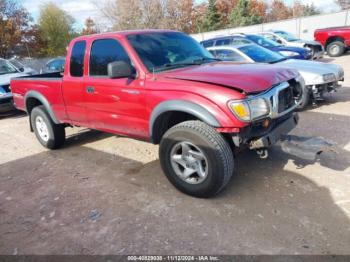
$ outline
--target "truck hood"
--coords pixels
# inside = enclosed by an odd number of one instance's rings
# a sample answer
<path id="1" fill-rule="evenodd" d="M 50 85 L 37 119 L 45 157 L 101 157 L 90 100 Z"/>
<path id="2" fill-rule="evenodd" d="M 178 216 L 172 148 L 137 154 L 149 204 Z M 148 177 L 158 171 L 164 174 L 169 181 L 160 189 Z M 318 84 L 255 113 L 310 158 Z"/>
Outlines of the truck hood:
<path id="1" fill-rule="evenodd" d="M 256 93 L 264 91 L 279 83 L 287 81 L 298 76 L 298 72 L 290 68 L 277 68 L 277 67 L 264 64 L 246 64 L 231 62 L 216 62 L 195 66 L 191 66 L 184 68 L 163 72 L 158 75 L 168 78 L 185 80 L 201 82 L 219 85 L 235 89 L 247 93 Z"/>
<path id="2" fill-rule="evenodd" d="M 332 73 L 336 76 L 336 80 L 343 78 L 344 74 L 342 67 L 338 65 L 332 64 L 327 64 L 322 62 L 303 60 L 298 60 L 290 59 L 276 64 L 276 66 L 280 66 L 293 68 L 299 71 L 299 72 L 304 79 L 306 85 L 322 84 L 323 83 L 319 81 L 323 75 Z"/>

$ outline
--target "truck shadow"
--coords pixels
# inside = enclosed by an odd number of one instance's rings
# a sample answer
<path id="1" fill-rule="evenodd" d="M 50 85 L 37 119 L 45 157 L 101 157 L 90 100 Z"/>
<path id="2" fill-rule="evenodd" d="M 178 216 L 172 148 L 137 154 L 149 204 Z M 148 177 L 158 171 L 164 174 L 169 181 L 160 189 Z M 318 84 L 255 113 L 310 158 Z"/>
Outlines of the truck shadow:
<path id="1" fill-rule="evenodd" d="M 12 119 L 21 118 L 27 116 L 26 112 L 17 110 L 11 110 L 13 111 L 3 112 L 5 113 L 0 113 L 0 120 L 5 119 L 11 118 Z"/>
<path id="2" fill-rule="evenodd" d="M 336 203 L 329 189 L 315 182 L 315 175 L 328 176 L 326 171 L 318 175 L 318 170 L 305 168 L 313 163 L 292 160 L 306 170 L 302 173 L 291 170 L 290 157 L 275 149 L 271 149 L 271 158 L 264 160 L 259 159 L 254 152 L 244 152 L 237 157 L 235 174 L 228 186 L 222 193 L 211 199 L 196 199 L 178 192 L 167 180 L 161 170 L 158 160 L 147 163 L 94 149 L 87 144 L 110 137 L 102 132 L 84 130 L 79 133 L 68 137 L 66 146 L 63 150 L 46 151 L 0 165 L 0 191 L 3 196 L 0 200 L 0 254 L 12 254 L 16 248 L 22 254 L 117 254 L 129 254 L 136 251 L 145 254 L 166 252 L 180 254 L 201 254 L 205 253 L 228 254 L 347 254 L 350 237 L 347 230 L 350 226 L 348 201 Z M 310 112 L 301 114 L 302 135 L 328 135 L 341 146 L 348 143 L 350 137 L 320 129 L 328 115 Z M 349 121 L 348 117 L 337 116 L 331 124 L 340 132 Z M 327 158 L 323 165 L 336 170 L 344 170 L 347 164 L 341 161 L 331 168 Z M 337 191 L 346 192 L 347 181 L 343 186 L 338 180 Z M 90 217 L 91 212 L 102 215 L 96 222 Z M 315 125 L 305 132 L 305 124 L 311 122 Z"/>

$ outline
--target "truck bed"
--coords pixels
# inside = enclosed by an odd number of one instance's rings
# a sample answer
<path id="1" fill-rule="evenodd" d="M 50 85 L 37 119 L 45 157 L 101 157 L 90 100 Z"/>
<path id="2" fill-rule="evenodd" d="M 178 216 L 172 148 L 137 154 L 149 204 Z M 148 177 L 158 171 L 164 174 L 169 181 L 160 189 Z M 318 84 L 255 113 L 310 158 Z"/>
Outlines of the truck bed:
<path id="1" fill-rule="evenodd" d="M 40 74 L 22 77 L 11 79 L 11 88 L 15 105 L 19 110 L 27 111 L 25 103 L 25 96 L 29 93 L 33 94 L 34 93 L 41 98 L 45 99 L 50 104 L 52 109 L 56 112 L 60 112 L 59 115 L 63 116 L 65 115 L 64 104 L 62 93 L 62 82 L 63 78 L 60 72 L 56 72 L 54 73 Z"/>

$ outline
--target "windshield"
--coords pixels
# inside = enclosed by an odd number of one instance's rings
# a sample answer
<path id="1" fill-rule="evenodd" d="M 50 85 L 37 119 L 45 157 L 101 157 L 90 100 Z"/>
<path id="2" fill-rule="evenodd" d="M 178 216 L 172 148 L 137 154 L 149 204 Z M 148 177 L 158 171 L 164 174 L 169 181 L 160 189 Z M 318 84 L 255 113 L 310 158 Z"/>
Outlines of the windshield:
<path id="1" fill-rule="evenodd" d="M 282 61 L 287 59 L 285 57 L 275 52 L 266 49 L 257 45 L 247 45 L 237 48 L 246 55 L 256 62 L 261 63 L 274 63 Z"/>
<path id="2" fill-rule="evenodd" d="M 300 39 L 297 38 L 293 35 L 287 32 L 283 31 L 276 31 L 275 34 L 276 34 L 288 41 L 296 41 Z"/>
<path id="3" fill-rule="evenodd" d="M 180 32 L 162 32 L 160 33 L 150 33 L 130 35 L 127 38 L 131 45 L 135 50 L 144 64 L 150 72 L 157 72 L 192 65 L 215 61 L 215 59 L 208 51 L 192 38 Z"/>
<path id="4" fill-rule="evenodd" d="M 24 65 L 18 61 L 14 59 L 12 59 L 8 61 L 11 63 L 11 64 L 19 69 L 22 68 L 24 68 Z"/>
<path id="5" fill-rule="evenodd" d="M 266 38 L 262 36 L 252 35 L 248 35 L 247 38 L 252 41 L 256 43 L 261 46 L 268 48 L 278 47 L 282 45 L 272 40 Z"/>
<path id="6" fill-rule="evenodd" d="M 0 75 L 8 74 L 13 73 L 17 73 L 17 71 L 10 63 L 5 60 L 0 60 Z"/>

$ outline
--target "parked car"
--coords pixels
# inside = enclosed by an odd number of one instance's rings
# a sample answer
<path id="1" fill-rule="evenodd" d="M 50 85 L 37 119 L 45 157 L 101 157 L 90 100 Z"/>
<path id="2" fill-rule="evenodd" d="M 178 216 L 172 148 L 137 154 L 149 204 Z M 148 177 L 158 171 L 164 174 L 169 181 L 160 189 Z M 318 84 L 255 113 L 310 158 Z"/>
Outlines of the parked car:
<path id="1" fill-rule="evenodd" d="M 319 29 L 314 32 L 314 36 L 315 40 L 321 43 L 325 48 L 329 56 L 334 57 L 340 56 L 349 49 L 350 49 L 350 26 L 346 26 L 348 27 L 335 27 L 331 28 Z"/>
<path id="2" fill-rule="evenodd" d="M 215 57 L 227 61 L 236 61 L 248 63 L 265 63 L 274 65 L 277 67 L 285 67 L 295 69 L 301 74 L 305 81 L 306 93 L 302 102 L 299 106 L 299 110 L 303 108 L 311 101 L 309 100 L 315 101 L 322 98 L 326 92 L 333 92 L 340 86 L 338 81 L 344 81 L 344 71 L 342 67 L 338 65 L 312 61 L 288 59 L 281 55 L 254 44 L 245 44 L 246 45 L 212 47 L 208 49 Z"/>
<path id="3" fill-rule="evenodd" d="M 26 66 L 18 60 L 14 58 L 13 58 L 9 60 L 8 61 L 18 70 L 16 71 L 22 72 L 29 75 L 33 75 L 39 73 L 36 70 L 27 66 Z"/>
<path id="4" fill-rule="evenodd" d="M 231 45 L 244 44 L 248 44 L 252 43 L 252 41 L 246 38 L 241 35 L 232 35 L 230 36 L 226 36 L 218 37 L 202 41 L 200 43 L 203 47 L 207 48 L 215 46 Z"/>
<path id="5" fill-rule="evenodd" d="M 234 35 L 223 37 L 214 38 L 210 39 L 200 42 L 203 46 L 207 48 L 215 46 L 230 45 L 247 44 L 254 43 L 264 47 L 272 51 L 278 52 L 284 56 L 288 58 L 297 59 L 303 59 L 308 60 L 312 58 L 312 54 L 311 51 L 305 48 L 288 46 L 285 46 L 259 35 L 249 34 L 234 34 Z"/>
<path id="6" fill-rule="evenodd" d="M 10 63 L 6 60 L 0 58 L 0 113 L 3 113 L 10 110 L 14 109 L 13 100 L 13 96 L 11 92 L 10 86 L 10 82 L 11 78 L 28 75 L 24 73 L 19 71 Z"/>
<path id="7" fill-rule="evenodd" d="M 324 53 L 324 49 L 322 45 L 319 42 L 300 39 L 293 35 L 285 31 L 278 30 L 274 31 L 269 31 L 261 33 L 259 34 L 269 39 L 281 44 L 285 46 L 289 46 L 300 47 L 305 48 L 311 51 L 313 60 L 314 59 L 319 59 L 323 57 Z"/>
<path id="8" fill-rule="evenodd" d="M 45 65 L 40 71 L 41 74 L 56 72 L 63 72 L 64 70 L 65 62 L 65 58 L 54 58 L 56 59 L 49 60 Z"/>
<path id="9" fill-rule="evenodd" d="M 11 84 L 16 107 L 27 112 L 30 118 L 31 128 L 42 145 L 51 149 L 59 148 L 65 142 L 65 127 L 77 125 L 144 140 L 160 145 L 159 155 L 162 168 L 170 182 L 181 191 L 193 196 L 202 197 L 209 197 L 221 191 L 229 181 L 233 173 L 234 161 L 233 149 L 247 147 L 258 152 L 262 157 L 267 157 L 267 148 L 277 142 L 297 125 L 298 117 L 294 112 L 302 96 L 303 80 L 296 70 L 272 66 L 248 64 L 238 66 L 234 63 L 220 62 L 192 38 L 180 32 L 163 30 L 146 30 L 108 33 L 78 37 L 70 43 L 63 77 L 57 73 L 12 79 Z"/>

